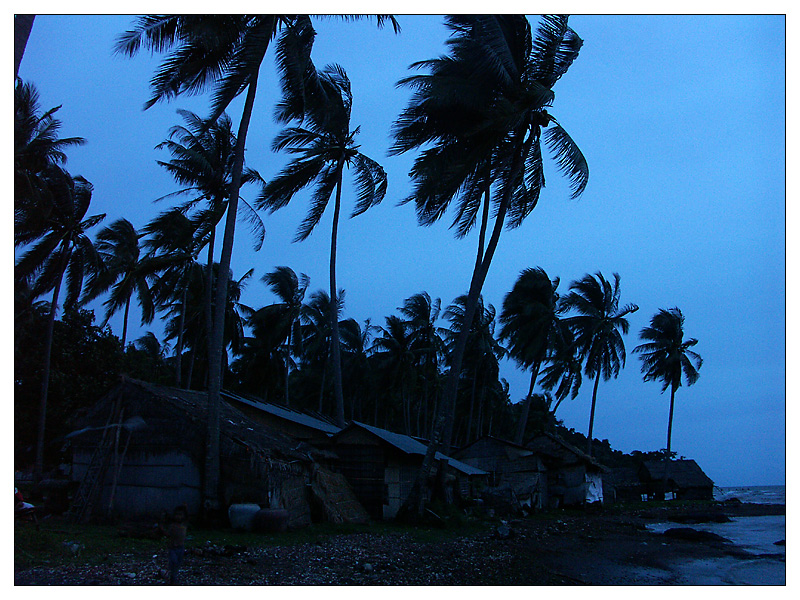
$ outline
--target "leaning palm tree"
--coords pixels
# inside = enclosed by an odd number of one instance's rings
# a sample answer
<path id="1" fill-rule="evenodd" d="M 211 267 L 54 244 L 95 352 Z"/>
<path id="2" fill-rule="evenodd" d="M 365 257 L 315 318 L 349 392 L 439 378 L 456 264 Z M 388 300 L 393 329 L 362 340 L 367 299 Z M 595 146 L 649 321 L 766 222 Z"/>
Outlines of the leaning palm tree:
<path id="1" fill-rule="evenodd" d="M 127 339 L 128 319 L 131 299 L 135 292 L 141 309 L 141 319 L 142 325 L 152 322 L 155 312 L 155 307 L 148 279 L 154 275 L 158 268 L 159 260 L 141 253 L 140 242 L 141 236 L 127 219 L 121 218 L 99 232 L 95 244 L 101 260 L 97 268 L 92 270 L 86 284 L 86 292 L 80 304 L 84 305 L 109 291 L 109 296 L 105 303 L 106 313 L 101 327 L 105 325 L 116 312 L 124 308 L 122 342 L 123 349 Z"/>
<path id="2" fill-rule="evenodd" d="M 552 345 L 546 358 L 546 365 L 542 369 L 542 375 L 539 381 L 540 385 L 548 392 L 554 392 L 555 405 L 551 404 L 553 416 L 561 402 L 569 396 L 573 401 L 577 396 L 582 383 L 582 366 L 581 361 L 572 331 L 564 321 L 559 320 L 557 333 L 552 339 Z"/>
<path id="3" fill-rule="evenodd" d="M 289 380 L 293 339 L 298 336 L 299 319 L 306 291 L 310 282 L 308 276 L 301 273 L 300 277 L 290 268 L 286 266 L 281 266 L 263 276 L 262 280 L 278 298 L 281 302 L 261 309 L 264 311 L 275 314 L 274 325 L 280 333 L 284 345 L 285 381 L 284 397 L 286 406 L 290 406 Z"/>
<path id="4" fill-rule="evenodd" d="M 329 65 L 319 76 L 319 89 L 314 104 L 310 104 L 306 117 L 307 127 L 290 127 L 279 133 L 273 144 L 274 151 L 284 150 L 297 156 L 266 186 L 257 201 L 257 206 L 273 212 L 287 205 L 297 192 L 309 186 L 314 186 L 310 211 L 298 230 L 296 241 L 307 239 L 320 220 L 332 196 L 334 200 L 329 262 L 330 294 L 334 298 L 337 289 L 336 265 L 339 219 L 345 167 L 352 169 L 357 192 L 356 205 L 351 217 L 359 215 L 380 202 L 386 194 L 387 180 L 385 172 L 379 164 L 359 151 L 355 139 L 360 129 L 350 130 L 352 96 L 349 80 L 344 70 L 337 65 Z M 336 404 L 336 422 L 341 427 L 345 426 L 338 318 L 331 312 L 332 343 L 331 348 Z"/>
<path id="5" fill-rule="evenodd" d="M 671 391 L 666 450 L 668 459 L 671 455 L 671 437 L 674 409 L 675 392 L 681 385 L 684 377 L 688 386 L 694 385 L 699 377 L 698 371 L 703 364 L 702 356 L 689 349 L 699 343 L 694 337 L 684 341 L 684 314 L 676 307 L 668 310 L 660 309 L 658 313 L 652 317 L 650 325 L 641 330 L 639 338 L 648 341 L 634 348 L 633 352 L 639 353 L 642 364 L 641 370 L 644 375 L 644 381 L 653 381 L 660 380 L 662 384 L 662 394 L 668 387 Z"/>
<path id="6" fill-rule="evenodd" d="M 605 279 L 599 271 L 594 276 L 588 274 L 570 285 L 570 293 L 564 298 L 563 306 L 566 311 L 575 311 L 577 315 L 568 317 L 565 321 L 574 333 L 575 341 L 584 365 L 584 373 L 594 381 L 588 433 L 587 452 L 591 457 L 594 419 L 598 386 L 601 376 L 606 382 L 612 377 L 616 378 L 625 364 L 626 356 L 622 335 L 628 334 L 629 324 L 625 316 L 639 310 L 636 304 L 628 304 L 620 308 L 620 276 L 615 272 L 613 284 Z"/>
<path id="7" fill-rule="evenodd" d="M 454 197 L 459 199 L 454 224 L 458 233 L 466 233 L 474 223 L 483 198 L 485 206 L 478 254 L 469 289 L 466 317 L 472 320 L 503 227 L 518 227 L 535 207 L 544 184 L 541 139 L 545 141 L 571 185 L 573 198 L 581 195 L 588 181 L 588 166 L 581 152 L 560 124 L 545 110 L 554 102 L 553 85 L 564 75 L 578 54 L 582 41 L 567 24 L 567 16 L 544 16 L 534 36 L 526 18 L 521 15 L 459 15 L 446 17 L 453 34 L 448 41 L 449 55 L 417 63 L 412 67 L 429 69 L 429 74 L 415 75 L 400 82 L 416 89 L 410 103 L 395 125 L 393 153 L 400 153 L 423 146 L 430 146 L 416 159 L 411 174 L 415 187 L 410 199 L 414 201 L 419 222 L 429 226 L 443 216 Z M 452 430 L 459 372 L 467 342 L 468 328 L 464 330 L 451 359 L 453 368 L 448 379 L 434 437 L 406 506 L 418 515 L 423 509 L 421 487 L 430 472 L 435 453 L 446 430 Z M 487 243 L 482 236 L 489 232 L 487 192 L 493 201 L 495 218 Z"/>
<path id="8" fill-rule="evenodd" d="M 310 56 L 315 32 L 307 15 L 148 15 L 139 18 L 134 29 L 120 35 L 116 51 L 132 57 L 145 47 L 155 51 L 172 51 L 151 80 L 153 95 L 144 107 L 185 94 L 199 93 L 210 87 L 214 88 L 210 121 L 214 122 L 238 95 L 247 91 L 238 130 L 219 272 L 221 279 L 217 284 L 215 306 L 224 306 L 233 245 L 240 187 L 244 163 L 245 143 L 255 101 L 260 68 L 269 46 L 278 37 L 276 56 L 284 94 L 293 98 L 292 107 L 301 117 L 305 110 L 306 83 L 313 83 L 315 72 Z M 209 427 L 205 473 L 204 492 L 208 506 L 212 508 L 219 504 L 219 454 L 220 380 L 223 355 L 224 311 L 217 311 L 214 316 L 209 356 L 213 366 L 209 383 Z M 378 17 L 380 26 L 387 17 Z M 397 31 L 395 19 L 389 18 Z"/>
<path id="9" fill-rule="evenodd" d="M 506 295 L 499 320 L 502 326 L 498 338 L 507 343 L 508 352 L 521 368 L 530 370 L 531 374 L 530 384 L 515 437 L 515 443 L 522 444 L 527 422 L 531 400 L 540 368 L 559 331 L 559 307 L 557 290 L 559 279 L 551 280 L 542 268 L 528 268 L 521 273 L 510 292 Z"/>
<path id="10" fill-rule="evenodd" d="M 50 373 L 50 363 L 55 317 L 62 283 L 66 277 L 66 293 L 65 307 L 74 306 L 78 300 L 83 283 L 86 267 L 98 264 L 100 259 L 86 232 L 104 219 L 105 214 L 86 217 L 92 196 L 92 185 L 81 177 L 73 177 L 58 166 L 50 166 L 42 174 L 43 189 L 47 190 L 48 201 L 52 203 L 53 209 L 48 219 L 46 232 L 43 236 L 24 241 L 35 243 L 15 264 L 15 280 L 25 280 L 31 283 L 33 298 L 52 290 L 52 294 L 45 342 L 43 376 L 37 437 L 35 472 L 37 478 L 42 475 L 47 404 Z"/>

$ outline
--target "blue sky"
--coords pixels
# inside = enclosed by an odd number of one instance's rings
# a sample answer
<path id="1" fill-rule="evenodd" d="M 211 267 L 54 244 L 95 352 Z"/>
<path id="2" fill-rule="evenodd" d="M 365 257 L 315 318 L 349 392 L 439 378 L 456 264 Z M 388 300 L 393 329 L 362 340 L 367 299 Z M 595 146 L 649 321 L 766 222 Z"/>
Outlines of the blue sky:
<path id="1" fill-rule="evenodd" d="M 618 379 L 600 383 L 594 433 L 625 452 L 665 447 L 669 397 L 658 384 L 642 382 L 638 357 L 631 353 L 640 331 L 659 308 L 679 307 L 686 317 L 686 335 L 697 338 L 705 362 L 697 385 L 677 391 L 672 446 L 681 455 L 696 459 L 718 486 L 779 484 L 785 482 L 786 370 L 785 18 L 781 16 L 575 16 L 569 22 L 586 43 L 569 72 L 556 84 L 553 113 L 585 153 L 590 167 L 589 185 L 580 200 L 572 200 L 553 163 L 545 164 L 547 183 L 539 205 L 520 229 L 504 232 L 484 289 L 484 299 L 498 309 L 522 269 L 537 266 L 561 280 L 561 292 L 586 273 L 621 274 L 622 303 L 635 302 L 641 309 L 630 318 L 627 365 Z M 408 92 L 394 87 L 410 63 L 442 54 L 447 33 L 441 16 L 399 16 L 401 35 L 367 22 L 314 21 L 317 34 L 313 57 L 318 67 L 337 61 L 348 72 L 354 94 L 353 125 L 361 125 L 361 150 L 387 168 L 390 190 L 382 204 L 340 226 L 338 282 L 346 291 L 345 316 L 380 325 L 408 296 L 424 290 L 446 305 L 467 290 L 477 244 L 475 233 L 460 241 L 453 238 L 449 218 L 427 229 L 417 226 L 412 206 L 396 206 L 411 190 L 406 176 L 414 156 L 387 157 L 391 123 L 406 104 Z M 61 104 L 62 136 L 83 136 L 89 143 L 69 153 L 68 170 L 94 184 L 93 213 L 107 213 L 105 224 L 124 216 L 139 229 L 169 204 L 152 202 L 177 188 L 155 161 L 167 156 L 154 148 L 179 121 L 178 107 L 206 115 L 209 96 L 180 99 L 143 111 L 149 80 L 160 59 L 143 54 L 131 60 L 111 54 L 114 38 L 132 24 L 131 16 L 45 16 L 37 16 L 19 74 L 37 86 L 43 109 Z M 254 254 L 246 224 L 238 225 L 233 268 L 237 278 L 250 268 L 256 269 L 242 301 L 256 308 L 274 301 L 259 277 L 281 264 L 310 275 L 312 290 L 326 289 L 330 213 L 305 243 L 291 243 L 308 206 L 307 197 L 298 197 L 285 210 L 263 216 L 268 235 L 261 251 Z M 269 149 L 277 128 L 271 118 L 278 91 L 271 58 L 262 69 L 256 110 L 247 143 L 247 163 L 268 179 L 282 168 L 286 160 Z M 586 433 L 592 385 L 586 384 L 576 400 L 563 402 L 557 413 L 567 426 Z M 528 376 L 509 362 L 502 367 L 515 403 L 527 392 Z M 236 101 L 228 111 L 237 124 L 242 102 Z M 134 310 L 130 340 L 141 333 Z M 113 318 L 110 325 L 119 335 L 122 318 Z"/>

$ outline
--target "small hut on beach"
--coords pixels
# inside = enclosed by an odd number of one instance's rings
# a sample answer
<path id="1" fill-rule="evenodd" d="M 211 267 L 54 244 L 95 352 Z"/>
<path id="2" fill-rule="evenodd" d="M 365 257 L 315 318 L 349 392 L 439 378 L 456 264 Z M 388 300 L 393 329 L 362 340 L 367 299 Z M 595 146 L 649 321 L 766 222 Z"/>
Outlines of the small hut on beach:
<path id="1" fill-rule="evenodd" d="M 639 468 L 639 478 L 645 486 L 647 495 L 651 498 L 661 500 L 665 499 L 666 494 L 674 494 L 674 499 L 687 500 L 713 500 L 713 492 L 714 482 L 706 475 L 695 461 L 690 459 L 680 459 L 682 460 L 656 461 L 644 461 Z"/>
<path id="2" fill-rule="evenodd" d="M 357 497 L 372 518 L 389 519 L 394 518 L 410 492 L 427 449 L 425 444 L 411 437 L 354 421 L 332 438 L 332 448 L 339 457 L 338 467 L 350 483 Z M 486 479 L 488 475 L 485 471 L 437 453 L 436 460 L 446 459 L 453 474 L 451 482 L 455 492 L 463 497 L 472 495 L 477 481 Z"/>
<path id="3" fill-rule="evenodd" d="M 454 453 L 455 458 L 465 463 L 489 473 L 488 486 L 497 490 L 508 490 L 520 508 L 531 510 L 545 508 L 547 495 L 547 473 L 542 456 L 529 448 L 491 436 L 483 436 Z"/>
<path id="4" fill-rule="evenodd" d="M 524 445 L 542 456 L 547 472 L 547 482 L 548 504 L 551 507 L 584 505 L 603 501 L 603 483 L 602 478 L 606 468 L 591 457 L 554 434 L 548 432 L 544 432 L 536 435 Z"/>

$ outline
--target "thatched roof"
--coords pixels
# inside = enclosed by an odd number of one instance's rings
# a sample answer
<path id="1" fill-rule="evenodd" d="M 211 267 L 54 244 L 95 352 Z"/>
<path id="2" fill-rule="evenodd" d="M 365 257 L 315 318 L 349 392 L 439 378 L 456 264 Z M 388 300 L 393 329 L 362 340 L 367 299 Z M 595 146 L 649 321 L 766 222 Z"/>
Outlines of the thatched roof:
<path id="1" fill-rule="evenodd" d="M 714 485 L 713 481 L 706 475 L 694 460 L 686 459 L 682 460 L 674 460 L 668 461 L 669 468 L 667 472 L 667 461 L 644 461 L 641 466 L 639 472 L 641 480 L 648 481 L 662 481 L 666 471 L 668 474 L 668 478 L 676 485 L 680 488 L 710 487 Z"/>
<path id="2" fill-rule="evenodd" d="M 122 381 L 92 407 L 79 425 L 85 427 L 101 427 L 108 424 L 115 402 L 119 402 L 120 410 L 112 421 L 122 423 L 134 416 L 144 420 L 145 426 L 131 434 L 130 448 L 154 452 L 180 448 L 187 451 L 200 461 L 204 455 L 208 410 L 207 393 L 167 387 L 122 377 Z M 221 452 L 223 456 L 233 453 L 238 454 L 244 449 L 249 455 L 267 460 L 310 461 L 316 450 L 307 444 L 295 441 L 250 419 L 223 400 L 220 405 Z M 96 444 L 101 434 L 98 429 L 73 437 L 72 444 L 79 447 Z"/>
<path id="3" fill-rule="evenodd" d="M 527 442 L 525 446 L 530 449 L 540 453 L 545 456 L 567 465 L 571 464 L 582 463 L 596 470 L 607 471 L 607 468 L 603 466 L 592 457 L 565 441 L 557 435 L 547 432 L 542 432 Z"/>

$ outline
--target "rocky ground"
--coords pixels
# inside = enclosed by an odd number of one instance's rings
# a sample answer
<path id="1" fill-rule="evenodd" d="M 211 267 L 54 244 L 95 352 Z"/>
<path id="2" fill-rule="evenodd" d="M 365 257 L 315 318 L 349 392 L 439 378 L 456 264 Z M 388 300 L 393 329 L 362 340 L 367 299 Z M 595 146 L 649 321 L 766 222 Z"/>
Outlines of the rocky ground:
<path id="1" fill-rule="evenodd" d="M 191 585 L 630 585 L 674 583 L 670 564 L 688 558 L 713 558 L 726 557 L 753 558 L 722 540 L 689 534 L 693 520 L 713 518 L 723 511 L 698 516 L 698 511 L 640 511 L 625 512 L 566 513 L 495 523 L 478 533 L 445 536 L 435 541 L 421 541 L 409 532 L 353 533 L 321 537 L 317 541 L 292 545 L 212 546 L 194 537 L 187 545 L 187 555 L 181 571 L 181 584 Z M 109 555 L 104 564 L 65 564 L 58 566 L 15 566 L 15 585 L 163 585 L 167 560 L 165 550 L 132 552 Z M 663 520 L 665 516 L 676 517 L 685 535 L 670 536 L 645 530 L 647 521 Z M 774 514 L 786 507 L 753 509 L 745 505 L 727 508 L 727 514 Z"/>

